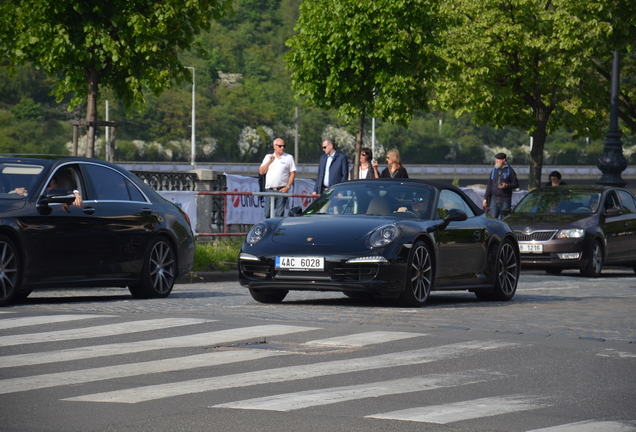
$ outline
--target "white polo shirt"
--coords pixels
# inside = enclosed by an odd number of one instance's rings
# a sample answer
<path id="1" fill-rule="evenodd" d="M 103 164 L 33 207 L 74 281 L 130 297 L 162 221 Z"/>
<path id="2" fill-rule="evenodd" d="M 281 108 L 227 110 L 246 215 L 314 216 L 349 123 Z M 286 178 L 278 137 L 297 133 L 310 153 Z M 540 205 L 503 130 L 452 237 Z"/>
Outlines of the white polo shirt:
<path id="1" fill-rule="evenodd" d="M 280 188 L 287 186 L 291 171 L 294 172 L 297 170 L 293 156 L 284 152 L 279 159 L 275 157 L 273 162 L 269 166 L 266 175 L 265 189 Z M 267 154 L 264 158 L 261 166 L 266 165 L 270 158 L 270 154 Z"/>

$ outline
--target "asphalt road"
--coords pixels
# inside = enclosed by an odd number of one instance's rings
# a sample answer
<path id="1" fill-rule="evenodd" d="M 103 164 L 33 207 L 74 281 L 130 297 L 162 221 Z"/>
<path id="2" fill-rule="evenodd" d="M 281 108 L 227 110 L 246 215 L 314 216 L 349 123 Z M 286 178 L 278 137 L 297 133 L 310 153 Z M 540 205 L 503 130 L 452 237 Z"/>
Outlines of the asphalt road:
<path id="1" fill-rule="evenodd" d="M 633 270 L 604 270 L 602 277 L 592 280 L 570 271 L 556 277 L 540 272 L 523 272 L 517 293 L 512 302 L 480 302 L 470 293 L 433 293 L 427 306 L 417 309 L 400 308 L 386 302 L 353 300 L 339 293 L 291 292 L 281 305 L 265 305 L 254 302 L 231 274 L 206 274 L 208 282 L 177 285 L 169 298 L 141 301 L 118 289 L 36 291 L 24 303 L 0 309 L 0 431 L 337 431 L 476 431 L 613 432 L 636 431 L 636 278 Z"/>

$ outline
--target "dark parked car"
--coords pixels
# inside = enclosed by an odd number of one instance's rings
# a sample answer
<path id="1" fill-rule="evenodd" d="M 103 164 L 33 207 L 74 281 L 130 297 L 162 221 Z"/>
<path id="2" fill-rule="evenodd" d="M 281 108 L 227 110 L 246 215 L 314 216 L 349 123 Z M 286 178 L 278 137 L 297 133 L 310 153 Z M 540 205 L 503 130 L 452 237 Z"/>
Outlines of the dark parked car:
<path id="1" fill-rule="evenodd" d="M 282 302 L 289 290 L 342 291 L 346 296 L 397 298 L 405 306 L 419 306 L 425 303 L 431 290 L 466 290 L 474 292 L 479 299 L 510 300 L 515 294 L 519 272 L 519 254 L 517 242 L 510 228 L 501 221 L 489 218 L 460 190 L 447 183 L 400 179 L 350 181 L 331 187 L 302 213 L 300 207 L 290 210 L 290 217 L 267 219 L 254 225 L 246 238 L 239 256 L 239 278 L 242 285 L 247 286 L 254 300 L 266 303 Z"/>
<path id="2" fill-rule="evenodd" d="M 552 274 L 558 274 L 564 269 L 579 269 L 583 275 L 590 277 L 598 277 L 601 273 L 603 265 L 614 265 L 634 267 L 636 272 L 636 199 L 627 189 L 593 186 L 558 186 L 538 189 L 528 194 L 504 220 L 512 227 L 519 242 L 522 267 L 527 268 L 543 269 Z"/>
<path id="3" fill-rule="evenodd" d="M 175 205 L 163 199 L 134 175 L 116 165 L 94 159 L 14 156 L 0 158 L 0 305 L 6 305 L 16 298 L 25 298 L 34 289 L 48 287 L 87 287 L 104 286 L 127 287 L 135 298 L 168 297 L 176 278 L 191 270 L 195 248 L 193 235 L 187 215 Z M 84 201 L 79 208 L 74 203 L 80 194 Z"/>

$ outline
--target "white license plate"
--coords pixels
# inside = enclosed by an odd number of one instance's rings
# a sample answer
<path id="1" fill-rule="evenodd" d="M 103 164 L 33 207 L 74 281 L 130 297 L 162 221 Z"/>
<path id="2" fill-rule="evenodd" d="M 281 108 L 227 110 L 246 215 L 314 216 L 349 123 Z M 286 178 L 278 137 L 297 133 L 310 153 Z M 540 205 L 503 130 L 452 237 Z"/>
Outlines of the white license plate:
<path id="1" fill-rule="evenodd" d="M 317 270 L 321 271 L 324 270 L 324 257 L 276 257 L 275 267 L 278 269 L 294 270 L 303 271 Z"/>
<path id="2" fill-rule="evenodd" d="M 521 243 L 520 242 L 519 247 L 521 253 L 543 253 L 543 246 L 542 244 L 530 243 Z"/>

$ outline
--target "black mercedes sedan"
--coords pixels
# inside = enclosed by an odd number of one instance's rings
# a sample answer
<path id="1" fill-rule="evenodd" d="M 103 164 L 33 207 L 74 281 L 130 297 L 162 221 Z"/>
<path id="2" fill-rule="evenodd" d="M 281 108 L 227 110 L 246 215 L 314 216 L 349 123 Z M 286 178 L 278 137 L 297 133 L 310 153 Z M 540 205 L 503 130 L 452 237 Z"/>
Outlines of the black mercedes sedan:
<path id="1" fill-rule="evenodd" d="M 403 306 L 423 306 L 432 290 L 462 290 L 474 292 L 479 299 L 509 301 L 515 294 L 520 269 L 518 244 L 511 229 L 501 221 L 486 217 L 481 209 L 460 190 L 447 183 L 406 179 L 349 181 L 330 187 L 303 212 L 299 207 L 290 210 L 289 217 L 266 219 L 254 225 L 246 237 L 239 256 L 239 281 L 247 287 L 255 300 L 265 303 L 281 302 L 291 290 L 340 291 L 350 297 L 367 297 L 396 298 Z"/>
<path id="2" fill-rule="evenodd" d="M 94 159 L 39 156 L 0 156 L 0 305 L 7 305 L 13 300 L 27 297 L 34 289 L 54 287 L 127 287 L 135 298 L 167 297 L 172 290 L 176 278 L 191 270 L 195 250 L 194 237 L 188 217 L 180 208 L 162 198 L 134 175 L 119 166 Z"/>
<path id="3" fill-rule="evenodd" d="M 542 269 L 551 274 L 558 274 L 565 269 L 578 269 L 586 277 L 599 277 L 604 265 L 625 266 L 636 268 L 636 199 L 628 190 L 620 188 L 593 186 L 554 186 L 535 190 L 526 195 L 504 220 L 512 227 L 519 242 L 522 268 Z"/>

